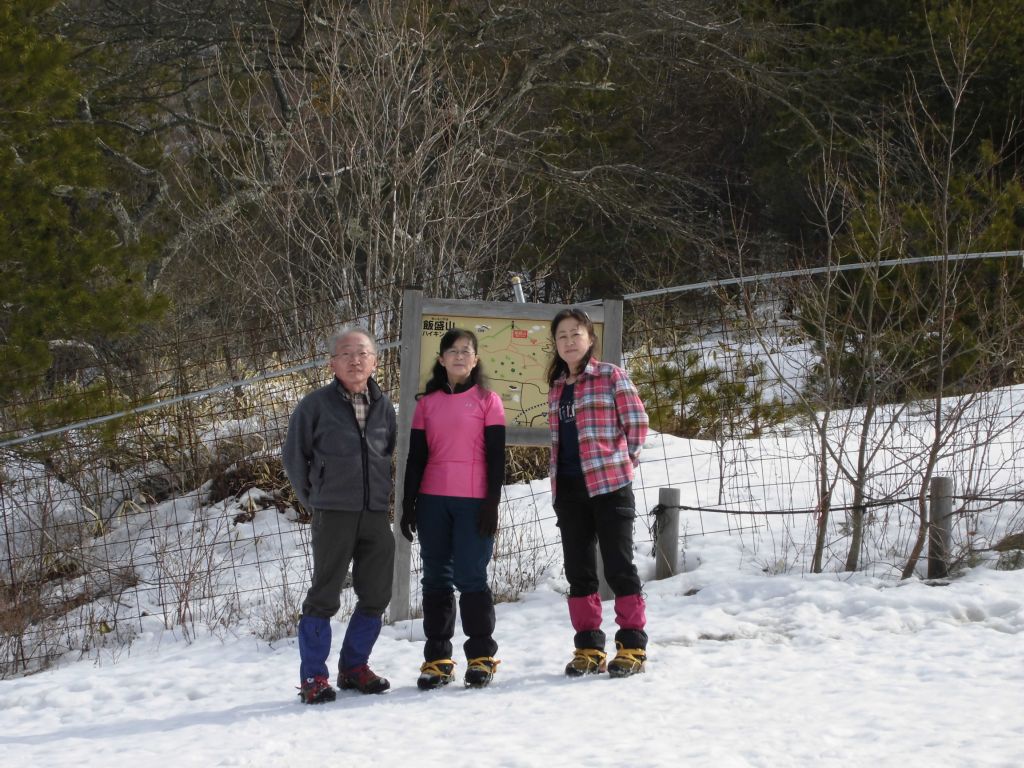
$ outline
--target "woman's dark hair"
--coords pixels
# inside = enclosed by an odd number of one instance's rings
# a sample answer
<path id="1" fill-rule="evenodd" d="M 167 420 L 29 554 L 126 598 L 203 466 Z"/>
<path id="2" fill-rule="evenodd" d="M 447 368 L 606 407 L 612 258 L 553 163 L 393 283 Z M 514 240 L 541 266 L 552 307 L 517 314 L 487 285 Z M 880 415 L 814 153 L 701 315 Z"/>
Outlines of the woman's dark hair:
<path id="1" fill-rule="evenodd" d="M 586 367 L 593 355 L 593 350 L 596 338 L 593 322 L 589 316 L 584 310 L 576 308 L 570 308 L 559 311 L 551 322 L 550 330 L 552 341 L 555 341 L 557 329 L 560 323 L 566 319 L 573 318 L 585 327 L 591 340 L 591 345 L 583 357 L 580 364 L 581 370 Z M 568 375 L 570 371 L 567 363 L 561 359 L 555 346 L 552 354 L 552 358 L 547 369 L 547 376 L 549 387 L 553 385 L 563 374 Z"/>
<path id="2" fill-rule="evenodd" d="M 440 341 L 438 356 L 442 356 L 444 352 L 451 348 L 461 339 L 465 339 L 470 342 L 475 354 L 479 355 L 479 345 L 477 337 L 472 331 L 456 328 L 450 328 L 442 337 Z M 430 394 L 435 391 L 448 388 L 448 379 L 446 369 L 441 365 L 439 360 L 435 360 L 431 375 L 422 393 L 418 394 L 417 398 Z M 477 385 L 482 388 L 486 388 L 486 378 L 482 369 L 482 364 L 479 360 L 470 373 L 469 380 L 469 386 Z"/>

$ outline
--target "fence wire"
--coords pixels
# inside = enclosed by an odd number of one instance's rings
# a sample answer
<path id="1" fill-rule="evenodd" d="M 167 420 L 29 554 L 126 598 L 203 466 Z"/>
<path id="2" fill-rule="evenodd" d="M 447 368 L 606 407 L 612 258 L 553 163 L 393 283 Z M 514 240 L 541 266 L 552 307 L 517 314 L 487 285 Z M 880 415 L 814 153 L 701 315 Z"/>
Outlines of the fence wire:
<path id="1" fill-rule="evenodd" d="M 637 502 L 636 548 L 641 571 L 653 573 L 653 509 L 663 486 L 681 490 L 679 550 L 683 569 L 694 567 L 687 554 L 723 539 L 738 542 L 763 571 L 854 569 L 883 576 L 900 574 L 921 534 L 927 503 L 926 478 L 940 473 L 955 478 L 954 557 L 962 563 L 996 550 L 1022 526 L 1024 464 L 1019 427 L 1024 411 L 1014 388 L 1024 356 L 1019 309 L 975 304 L 976 347 L 949 349 L 968 363 L 940 370 L 953 381 L 937 400 L 922 372 L 936 356 L 933 327 L 915 336 L 909 310 L 901 323 L 878 323 L 857 337 L 855 289 L 846 277 L 785 275 L 767 284 L 640 295 L 626 302 L 623 344 L 626 365 L 648 409 L 653 428 L 634 482 Z M 379 316 L 333 317 L 329 303 L 293 312 L 326 319 L 291 336 L 268 327 L 164 341 L 108 359 L 63 360 L 38 398 L 5 406 L 1 424 L 0 517 L 4 546 L 0 556 L 0 678 L 41 669 L 62 656 L 121 650 L 138 637 L 170 630 L 185 637 L 242 627 L 268 642 L 292 635 L 309 579 L 308 514 L 297 505 L 278 455 L 292 410 L 302 396 L 329 379 L 323 348 L 337 326 L 354 323 L 374 327 L 381 350 L 377 380 L 398 403 L 400 339 Z M 561 583 L 561 552 L 550 499 L 545 449 L 512 448 L 501 508 L 501 526 L 490 571 L 492 589 L 499 600 L 511 600 L 545 580 Z M 60 408 L 86 397 L 108 404 L 109 419 L 78 420 Z M 419 564 L 415 549 L 409 586 L 418 606 Z M 355 600 L 346 588 L 341 612 L 350 612 Z"/>

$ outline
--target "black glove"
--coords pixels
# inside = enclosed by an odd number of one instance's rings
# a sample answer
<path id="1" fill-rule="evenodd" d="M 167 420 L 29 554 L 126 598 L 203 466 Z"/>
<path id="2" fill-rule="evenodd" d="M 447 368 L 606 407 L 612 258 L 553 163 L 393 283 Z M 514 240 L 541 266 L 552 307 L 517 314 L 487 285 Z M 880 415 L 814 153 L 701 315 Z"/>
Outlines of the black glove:
<path id="1" fill-rule="evenodd" d="M 493 537 L 496 533 L 498 529 L 498 499 L 484 499 L 481 505 L 479 519 L 479 531 L 482 536 L 488 538 Z"/>
<path id="2" fill-rule="evenodd" d="M 417 524 L 416 501 L 414 497 L 410 499 L 403 499 L 403 510 L 400 522 L 401 531 L 404 537 L 411 543 L 414 539 L 414 535 L 417 529 Z"/>

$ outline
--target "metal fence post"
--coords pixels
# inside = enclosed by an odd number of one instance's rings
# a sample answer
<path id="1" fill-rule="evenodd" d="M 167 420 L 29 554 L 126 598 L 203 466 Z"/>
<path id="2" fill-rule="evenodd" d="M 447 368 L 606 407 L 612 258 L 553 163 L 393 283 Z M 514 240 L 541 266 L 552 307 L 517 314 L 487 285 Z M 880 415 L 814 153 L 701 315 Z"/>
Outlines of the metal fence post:
<path id="1" fill-rule="evenodd" d="M 953 482 L 950 477 L 932 477 L 930 483 L 929 526 L 929 545 L 927 574 L 929 579 L 942 578 L 948 576 L 948 558 L 951 546 L 951 525 Z"/>
<path id="2" fill-rule="evenodd" d="M 656 521 L 657 530 L 656 567 L 655 579 L 659 580 L 671 577 L 678 573 L 679 510 L 680 498 L 680 492 L 679 488 L 661 487 L 659 491 L 659 509 Z"/>

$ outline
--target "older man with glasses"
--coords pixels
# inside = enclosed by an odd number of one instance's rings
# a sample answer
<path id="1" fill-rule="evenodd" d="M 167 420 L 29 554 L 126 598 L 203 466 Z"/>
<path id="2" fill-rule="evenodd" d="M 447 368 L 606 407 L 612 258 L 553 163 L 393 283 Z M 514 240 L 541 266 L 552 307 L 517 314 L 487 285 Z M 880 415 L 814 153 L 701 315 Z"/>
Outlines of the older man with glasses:
<path id="1" fill-rule="evenodd" d="M 350 564 L 357 603 L 348 624 L 339 657 L 338 688 L 383 694 L 391 684 L 370 669 L 368 659 L 381 629 L 383 615 L 392 594 L 394 543 L 388 512 L 393 484 L 392 461 L 398 425 L 393 405 L 372 377 L 378 361 L 374 339 L 363 329 L 347 328 L 332 336 L 328 346 L 334 381 L 302 398 L 291 417 L 283 450 L 284 468 L 301 504 L 311 513 L 312 581 L 304 602 L 298 628 L 300 659 L 300 698 L 308 704 L 334 700 L 337 694 L 330 684 L 327 662 L 331 649 L 331 619 L 340 609 L 340 595 Z"/>

